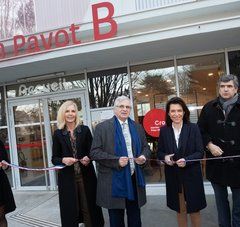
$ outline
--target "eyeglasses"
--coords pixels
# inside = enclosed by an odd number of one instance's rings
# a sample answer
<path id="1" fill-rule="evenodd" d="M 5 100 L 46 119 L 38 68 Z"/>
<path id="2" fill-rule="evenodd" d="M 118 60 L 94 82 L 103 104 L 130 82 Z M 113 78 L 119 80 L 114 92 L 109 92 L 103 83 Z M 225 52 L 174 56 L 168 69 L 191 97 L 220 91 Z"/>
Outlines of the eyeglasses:
<path id="1" fill-rule="evenodd" d="M 120 106 L 116 106 L 121 109 L 127 108 L 125 109 L 129 110 L 131 109 L 131 106 L 119 105 Z"/>

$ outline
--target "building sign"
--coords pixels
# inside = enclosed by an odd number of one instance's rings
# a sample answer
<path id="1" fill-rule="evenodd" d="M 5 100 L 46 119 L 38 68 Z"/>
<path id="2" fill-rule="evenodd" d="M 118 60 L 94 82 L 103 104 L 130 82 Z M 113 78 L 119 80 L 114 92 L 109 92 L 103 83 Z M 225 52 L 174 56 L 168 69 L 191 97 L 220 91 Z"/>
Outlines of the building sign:
<path id="1" fill-rule="evenodd" d="M 74 75 L 72 76 L 55 78 L 46 80 L 34 81 L 19 84 L 11 85 L 7 86 L 7 97 L 15 97 L 37 95 L 41 94 L 54 92 L 68 90 L 77 89 L 81 89 L 86 87 L 86 82 L 84 76 L 84 74 L 80 75 Z"/>
<path id="2" fill-rule="evenodd" d="M 166 112 L 162 109 L 153 109 L 146 113 L 143 120 L 143 125 L 145 130 L 150 136 L 155 137 L 159 137 L 160 129 L 161 127 L 165 125 L 165 118 Z"/>
<path id="3" fill-rule="evenodd" d="M 72 45 L 77 45 L 83 42 L 77 37 L 77 33 L 81 32 L 80 26 L 73 24 L 67 29 L 61 29 L 53 32 L 31 35 L 32 36 L 17 35 L 13 37 L 12 42 L 13 42 L 11 46 L 13 50 L 6 52 L 9 47 L 5 47 L 3 43 L 0 42 L 0 60 L 3 60 L 7 58 L 20 56 L 39 52 L 46 51 L 56 48 L 64 47 Z M 114 6 L 109 2 L 103 2 L 96 4 L 92 5 L 93 29 L 93 35 L 94 41 L 102 40 L 111 38 L 115 36 L 117 32 L 117 25 L 116 21 L 112 18 L 114 14 Z M 106 8 L 108 12 L 107 16 L 103 18 L 99 18 L 99 14 L 98 13 L 101 8 Z M 109 24 L 110 28 L 108 32 L 104 33 L 100 33 L 100 28 L 104 24 Z M 11 57 L 9 54 L 10 52 L 14 54 Z"/>

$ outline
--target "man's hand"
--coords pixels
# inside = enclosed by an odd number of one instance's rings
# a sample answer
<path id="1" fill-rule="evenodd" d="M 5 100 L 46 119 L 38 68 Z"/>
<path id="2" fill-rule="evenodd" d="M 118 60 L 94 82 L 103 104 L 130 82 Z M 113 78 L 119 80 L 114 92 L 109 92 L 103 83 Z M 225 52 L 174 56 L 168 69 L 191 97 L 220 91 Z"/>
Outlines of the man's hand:
<path id="1" fill-rule="evenodd" d="M 179 166 L 177 167 L 182 167 L 182 168 L 186 166 L 186 160 L 183 158 L 182 158 L 178 160 L 177 159 L 176 164 Z"/>
<path id="2" fill-rule="evenodd" d="M 146 157 L 143 155 L 139 156 L 139 157 L 134 159 L 135 162 L 139 165 L 141 165 L 145 163 L 146 161 Z"/>
<path id="3" fill-rule="evenodd" d="M 211 142 L 209 142 L 207 146 L 208 150 L 211 152 L 213 156 L 221 156 L 223 153 L 222 149 L 218 146 L 214 144 Z"/>
<path id="4" fill-rule="evenodd" d="M 87 166 L 90 162 L 90 158 L 89 160 L 88 156 L 84 156 L 81 160 L 80 158 L 80 162 L 85 166 Z"/>
<path id="5" fill-rule="evenodd" d="M 128 163 L 128 159 L 129 161 L 128 157 L 123 156 L 125 157 L 120 157 L 119 159 L 119 163 L 120 167 L 125 167 Z"/>
<path id="6" fill-rule="evenodd" d="M 173 154 L 169 154 L 171 155 L 166 155 L 165 158 L 165 163 L 168 165 L 173 166 L 175 162 L 170 158 L 175 155 Z"/>
<path id="7" fill-rule="evenodd" d="M 78 160 L 74 158 L 70 157 L 64 157 L 62 160 L 62 161 L 65 165 L 70 166 L 77 162 Z"/>
<path id="8" fill-rule="evenodd" d="M 8 165 L 4 164 L 6 163 L 0 162 L 0 168 L 5 169 L 7 169 Z"/>

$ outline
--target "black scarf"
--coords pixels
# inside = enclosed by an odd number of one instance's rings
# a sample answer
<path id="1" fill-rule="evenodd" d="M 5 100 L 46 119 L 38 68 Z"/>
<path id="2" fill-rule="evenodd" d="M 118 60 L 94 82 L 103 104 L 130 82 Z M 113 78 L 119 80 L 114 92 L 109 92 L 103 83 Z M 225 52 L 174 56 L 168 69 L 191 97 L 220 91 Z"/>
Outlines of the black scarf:
<path id="1" fill-rule="evenodd" d="M 219 100 L 221 104 L 224 111 L 225 117 L 226 118 L 234 105 L 237 102 L 238 98 L 238 93 L 236 93 L 232 98 L 228 99 L 227 100 L 222 98 L 223 97 L 219 97 Z"/>

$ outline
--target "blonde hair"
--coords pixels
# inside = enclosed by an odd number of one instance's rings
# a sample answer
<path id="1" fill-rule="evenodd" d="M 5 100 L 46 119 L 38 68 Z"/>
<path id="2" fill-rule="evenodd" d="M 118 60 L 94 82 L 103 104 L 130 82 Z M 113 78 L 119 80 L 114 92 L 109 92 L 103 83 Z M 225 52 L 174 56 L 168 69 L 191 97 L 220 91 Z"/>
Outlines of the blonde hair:
<path id="1" fill-rule="evenodd" d="M 78 113 L 78 108 L 75 102 L 74 102 L 70 100 L 69 101 L 65 101 L 60 107 L 58 111 L 57 118 L 57 125 L 58 129 L 62 129 L 64 128 L 66 124 L 65 119 L 65 113 L 68 107 L 73 105 L 75 109 L 76 113 L 75 127 L 77 127 L 80 123 L 80 119 Z"/>

